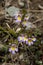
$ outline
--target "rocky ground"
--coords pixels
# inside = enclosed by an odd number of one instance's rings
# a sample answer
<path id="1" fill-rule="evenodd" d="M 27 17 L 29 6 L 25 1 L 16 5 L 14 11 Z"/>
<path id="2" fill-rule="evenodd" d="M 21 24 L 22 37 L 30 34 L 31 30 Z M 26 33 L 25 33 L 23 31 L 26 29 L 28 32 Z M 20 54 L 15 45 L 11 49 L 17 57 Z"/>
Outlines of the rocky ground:
<path id="1" fill-rule="evenodd" d="M 43 0 L 0 0 L 0 65 L 43 65 Z M 17 38 L 20 36 L 23 35 L 27 37 L 27 38 L 31 38 L 33 35 L 36 39 L 36 40 L 32 46 L 31 43 L 30 44 L 30 46 L 26 44 L 26 41 L 24 45 L 24 42 L 19 42 Z M 12 52 L 9 52 L 9 46 L 10 48 L 12 44 L 15 44 L 18 48 L 18 52 L 17 52 L 13 54 L 12 53 Z M 18 18 L 17 20 L 17 15 L 18 15 L 22 18 Z M 27 18 L 26 16 L 27 14 Z M 32 41 L 28 41 L 30 42 Z M 11 50 L 13 51 L 13 49 Z"/>

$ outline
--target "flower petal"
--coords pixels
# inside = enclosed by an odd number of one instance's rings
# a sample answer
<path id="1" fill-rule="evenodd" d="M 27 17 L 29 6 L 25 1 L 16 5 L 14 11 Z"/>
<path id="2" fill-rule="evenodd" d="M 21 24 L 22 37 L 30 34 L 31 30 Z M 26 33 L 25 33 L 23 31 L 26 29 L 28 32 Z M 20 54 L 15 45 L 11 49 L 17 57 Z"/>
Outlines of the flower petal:
<path id="1" fill-rule="evenodd" d="M 15 51 L 12 51 L 12 54 L 15 54 Z"/>

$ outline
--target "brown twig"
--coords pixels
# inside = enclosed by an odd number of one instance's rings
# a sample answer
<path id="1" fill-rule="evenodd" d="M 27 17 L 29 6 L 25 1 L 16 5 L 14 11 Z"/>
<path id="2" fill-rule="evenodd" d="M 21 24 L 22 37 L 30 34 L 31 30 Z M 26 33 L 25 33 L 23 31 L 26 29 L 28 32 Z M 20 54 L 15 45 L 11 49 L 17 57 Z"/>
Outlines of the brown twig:
<path id="1" fill-rule="evenodd" d="M 27 10 L 30 12 L 43 12 L 43 10 Z"/>
<path id="2" fill-rule="evenodd" d="M 39 18 L 41 19 L 38 19 L 32 23 L 34 24 L 42 20 L 43 20 L 43 18 Z"/>

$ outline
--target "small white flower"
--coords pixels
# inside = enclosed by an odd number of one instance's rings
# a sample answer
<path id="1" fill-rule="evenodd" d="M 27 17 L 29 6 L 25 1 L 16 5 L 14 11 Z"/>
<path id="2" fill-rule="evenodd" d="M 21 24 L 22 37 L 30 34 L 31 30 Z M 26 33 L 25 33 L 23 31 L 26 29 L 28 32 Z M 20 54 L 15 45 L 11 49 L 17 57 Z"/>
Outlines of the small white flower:
<path id="1" fill-rule="evenodd" d="M 35 25 L 30 22 L 26 21 L 25 21 L 21 24 L 24 26 L 26 26 L 26 30 L 30 29 L 31 28 L 36 28 Z"/>
<path id="2" fill-rule="evenodd" d="M 22 36 L 19 36 L 18 39 L 19 42 L 22 42 L 23 39 Z"/>
<path id="3" fill-rule="evenodd" d="M 12 54 L 16 54 L 14 53 L 18 52 L 18 48 L 13 44 L 12 45 L 9 49 L 9 53 L 10 51 Z"/>
<path id="4" fill-rule="evenodd" d="M 27 20 L 28 21 L 30 17 L 30 14 L 26 14 L 24 18 L 24 20 Z"/>
<path id="5" fill-rule="evenodd" d="M 26 40 L 26 44 L 30 46 L 31 44 L 32 46 L 33 42 L 30 37 L 27 42 Z"/>
<path id="6" fill-rule="evenodd" d="M 15 16 L 16 21 L 15 19 L 16 24 L 17 23 L 20 23 L 22 18 L 21 15 L 17 15 L 19 16 Z"/>

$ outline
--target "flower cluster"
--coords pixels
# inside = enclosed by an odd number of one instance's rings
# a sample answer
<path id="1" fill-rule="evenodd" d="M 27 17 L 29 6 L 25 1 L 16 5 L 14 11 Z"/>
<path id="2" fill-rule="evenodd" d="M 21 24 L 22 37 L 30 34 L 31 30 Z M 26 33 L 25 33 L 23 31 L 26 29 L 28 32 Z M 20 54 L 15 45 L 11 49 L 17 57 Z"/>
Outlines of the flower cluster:
<path id="1" fill-rule="evenodd" d="M 15 16 L 15 22 L 18 23 L 22 22 L 22 14 L 19 14 Z M 30 16 L 26 14 L 24 18 L 24 22 L 25 20 L 28 21 L 29 17 Z"/>
<path id="2" fill-rule="evenodd" d="M 36 39 L 33 35 L 32 38 L 28 38 L 24 36 L 19 36 L 18 39 L 19 42 L 21 42 L 25 43 L 30 46 L 31 45 L 36 41 Z"/>
<path id="3" fill-rule="evenodd" d="M 33 35 L 32 38 L 26 38 L 28 37 L 21 35 L 23 36 L 19 36 L 18 39 L 18 41 L 21 42 L 25 43 L 29 46 L 33 45 L 36 40 L 36 39 Z M 12 54 L 16 54 L 14 53 L 18 52 L 18 47 L 14 44 L 13 43 L 9 49 L 9 53 L 10 51 Z"/>
<path id="4" fill-rule="evenodd" d="M 18 39 L 19 42 L 24 42 L 28 41 L 27 37 L 23 36 L 19 36 Z"/>
<path id="5" fill-rule="evenodd" d="M 9 49 L 9 53 L 10 51 L 13 55 L 14 54 L 19 51 L 18 50 L 18 49 L 16 45 L 14 44 L 13 43 Z"/>
<path id="6" fill-rule="evenodd" d="M 28 45 L 29 46 L 33 45 L 36 40 L 36 39 L 33 35 L 30 39 L 30 36 L 29 39 L 26 35 L 22 34 L 20 36 L 19 35 L 17 39 L 18 41 L 18 42 L 22 43 L 22 42 Z M 29 29 L 30 25 L 29 27 L 30 23 L 28 22 L 29 16 L 30 15 L 25 15 L 23 22 L 22 21 L 22 16 L 23 15 L 19 14 L 15 16 L 15 21 L 17 24 L 22 22 L 22 24 L 25 28 L 26 25 Z M 12 54 L 16 54 L 14 53 L 18 52 L 18 47 L 14 44 L 13 43 L 9 49 L 9 53 L 10 51 Z M 18 33 L 21 29 L 21 27 L 19 27 L 16 29 L 16 33 Z"/>

